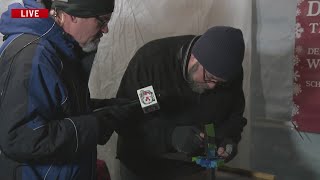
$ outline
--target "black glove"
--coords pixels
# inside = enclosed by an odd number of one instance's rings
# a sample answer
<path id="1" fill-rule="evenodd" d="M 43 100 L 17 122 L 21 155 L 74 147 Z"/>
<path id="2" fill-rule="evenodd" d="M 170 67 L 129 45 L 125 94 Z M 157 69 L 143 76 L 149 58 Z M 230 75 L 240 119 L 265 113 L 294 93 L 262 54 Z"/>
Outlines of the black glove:
<path id="1" fill-rule="evenodd" d="M 119 133 L 128 127 L 133 123 L 136 115 L 141 113 L 142 111 L 139 102 L 136 103 L 126 99 L 112 99 L 113 104 L 108 106 L 102 107 L 98 109 L 94 110 L 94 111 L 93 115 L 96 117 L 99 122 L 101 128 L 100 129 L 101 133 L 100 134 L 100 139 L 98 143 L 101 144 L 105 144 L 115 130 L 118 134 Z"/>
<path id="2" fill-rule="evenodd" d="M 218 147 L 218 156 L 220 156 L 224 158 L 224 160 L 226 163 L 233 159 L 237 154 L 238 150 L 237 148 L 237 144 L 232 140 L 228 138 L 225 138 L 220 144 Z M 224 149 L 224 151 L 220 153 L 219 151 L 219 147 L 225 148 Z"/>
<path id="3" fill-rule="evenodd" d="M 200 136 L 201 132 L 197 127 L 191 126 L 181 126 L 175 128 L 172 133 L 171 139 L 172 141 L 172 145 L 178 152 L 182 152 L 187 154 L 188 155 L 202 154 L 204 151 L 204 139 Z"/>
<path id="4" fill-rule="evenodd" d="M 108 111 L 96 111 L 98 112 L 94 112 L 93 114 L 96 118 L 99 124 L 99 130 L 98 144 L 101 145 L 105 144 L 110 138 L 112 136 L 114 129 L 115 131 L 116 126 L 113 119 L 108 116 L 110 116 Z"/>

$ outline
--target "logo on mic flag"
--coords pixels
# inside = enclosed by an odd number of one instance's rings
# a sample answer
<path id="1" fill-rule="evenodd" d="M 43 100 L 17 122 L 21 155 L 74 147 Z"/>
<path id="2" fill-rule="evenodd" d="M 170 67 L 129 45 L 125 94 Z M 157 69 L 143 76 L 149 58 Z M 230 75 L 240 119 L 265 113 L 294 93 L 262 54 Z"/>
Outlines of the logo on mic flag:
<path id="1" fill-rule="evenodd" d="M 142 103 L 146 105 L 150 104 L 155 100 L 155 96 L 153 92 L 149 90 L 141 90 L 139 96 L 142 101 Z"/>

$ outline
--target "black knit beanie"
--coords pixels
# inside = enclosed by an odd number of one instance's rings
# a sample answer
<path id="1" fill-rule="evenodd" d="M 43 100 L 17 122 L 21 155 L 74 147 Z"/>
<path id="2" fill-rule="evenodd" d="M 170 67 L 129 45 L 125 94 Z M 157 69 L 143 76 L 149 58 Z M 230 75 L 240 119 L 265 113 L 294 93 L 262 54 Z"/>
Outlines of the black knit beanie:
<path id="1" fill-rule="evenodd" d="M 217 26 L 209 29 L 198 39 L 192 49 L 192 53 L 202 66 L 209 72 L 215 76 L 223 79 L 227 81 L 233 80 L 241 71 L 243 58 L 244 58 L 244 51 L 245 47 L 242 32 L 240 29 L 236 29 L 231 27 L 221 26 Z"/>
<path id="2" fill-rule="evenodd" d="M 113 12 L 114 6 L 114 0 L 54 0 L 52 4 L 52 8 L 54 9 L 55 8 L 59 10 L 62 10 L 70 15 L 82 18 L 87 18 L 99 16 L 108 14 Z"/>

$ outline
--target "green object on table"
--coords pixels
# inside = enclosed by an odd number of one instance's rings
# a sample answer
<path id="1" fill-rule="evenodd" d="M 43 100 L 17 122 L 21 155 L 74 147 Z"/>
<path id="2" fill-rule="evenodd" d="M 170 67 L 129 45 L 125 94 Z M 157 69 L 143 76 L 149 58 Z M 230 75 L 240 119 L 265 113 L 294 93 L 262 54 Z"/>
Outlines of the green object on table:
<path id="1" fill-rule="evenodd" d="M 214 153 L 216 149 L 215 138 L 215 132 L 213 123 L 210 124 L 206 124 L 205 126 L 206 144 L 207 144 L 206 151 L 207 155 L 211 153 L 207 151 L 214 151 Z"/>
<path id="2" fill-rule="evenodd" d="M 215 135 L 214 126 L 212 122 L 211 124 L 207 124 L 205 125 L 205 129 L 207 136 L 214 137 L 215 137 Z"/>
<path id="3" fill-rule="evenodd" d="M 206 156 L 200 156 L 192 157 L 192 162 L 194 162 L 203 167 L 209 168 L 213 168 L 213 169 L 223 165 L 224 164 L 224 160 L 219 158 L 215 156 L 216 148 L 217 148 L 215 142 L 215 137 L 214 124 L 212 123 L 210 124 L 206 124 L 205 127 L 205 148 Z"/>

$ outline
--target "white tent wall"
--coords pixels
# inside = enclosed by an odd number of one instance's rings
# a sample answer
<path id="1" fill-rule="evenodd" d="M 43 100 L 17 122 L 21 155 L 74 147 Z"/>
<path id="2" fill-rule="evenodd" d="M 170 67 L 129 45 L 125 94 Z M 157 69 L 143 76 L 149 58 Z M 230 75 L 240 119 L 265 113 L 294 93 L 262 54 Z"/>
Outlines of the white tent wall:
<path id="1" fill-rule="evenodd" d="M 249 111 L 250 107 L 250 98 L 249 94 L 250 86 L 251 56 L 251 0 L 221 0 L 217 1 L 209 0 L 193 1 L 195 0 L 181 0 L 177 1 L 165 0 L 160 1 L 152 0 L 117 0 L 115 10 L 111 21 L 109 25 L 110 30 L 108 34 L 104 36 L 101 42 L 93 65 L 89 83 L 91 95 L 96 98 L 103 98 L 114 97 L 120 82 L 122 76 L 129 61 L 136 51 L 144 44 L 152 40 L 164 37 L 189 34 L 201 34 L 214 25 L 228 25 L 237 27 L 243 30 L 246 46 L 246 52 L 245 59 L 243 64 L 245 73 L 244 82 L 245 95 L 247 102 L 246 106 L 247 110 L 245 114 L 249 121 L 244 133 L 239 155 L 236 160 L 232 162 L 234 166 L 249 168 L 249 162 L 250 122 Z M 106 146 L 99 147 L 99 158 L 106 160 L 110 169 L 113 179 L 119 179 L 118 160 L 115 160 L 115 147 L 117 137 L 115 133 Z"/>
<path id="2" fill-rule="evenodd" d="M 320 134 L 302 133 L 304 141 L 291 126 L 291 113 L 293 86 L 293 60 L 295 37 L 295 26 L 296 6 L 298 1 L 308 1 L 306 0 L 255 0 L 252 5 L 253 9 L 252 24 L 253 43 L 252 50 L 252 55 L 251 92 L 251 115 L 252 119 L 251 134 L 251 168 L 277 175 L 277 179 L 286 180 L 299 180 L 303 179 L 314 180 L 320 179 L 320 144 Z"/>

